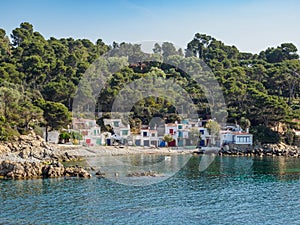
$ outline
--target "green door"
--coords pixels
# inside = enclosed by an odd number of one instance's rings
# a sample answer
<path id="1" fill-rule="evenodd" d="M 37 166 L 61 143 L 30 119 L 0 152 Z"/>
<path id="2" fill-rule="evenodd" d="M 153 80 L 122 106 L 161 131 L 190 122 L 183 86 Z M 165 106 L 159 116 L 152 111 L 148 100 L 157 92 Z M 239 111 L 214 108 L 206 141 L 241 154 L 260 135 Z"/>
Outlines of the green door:
<path id="1" fill-rule="evenodd" d="M 101 139 L 99 138 L 97 139 L 96 140 L 96 145 L 101 145 Z"/>

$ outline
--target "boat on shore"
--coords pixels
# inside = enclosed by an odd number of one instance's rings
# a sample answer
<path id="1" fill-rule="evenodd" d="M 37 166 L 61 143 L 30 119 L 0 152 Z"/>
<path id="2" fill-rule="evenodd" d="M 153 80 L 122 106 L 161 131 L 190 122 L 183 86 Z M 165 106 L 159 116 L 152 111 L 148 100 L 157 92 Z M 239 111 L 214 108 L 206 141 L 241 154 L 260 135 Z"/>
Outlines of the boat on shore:
<path id="1" fill-rule="evenodd" d="M 221 149 L 220 147 L 212 146 L 210 147 L 198 147 L 196 151 L 193 152 L 193 154 L 218 154 L 218 153 Z"/>

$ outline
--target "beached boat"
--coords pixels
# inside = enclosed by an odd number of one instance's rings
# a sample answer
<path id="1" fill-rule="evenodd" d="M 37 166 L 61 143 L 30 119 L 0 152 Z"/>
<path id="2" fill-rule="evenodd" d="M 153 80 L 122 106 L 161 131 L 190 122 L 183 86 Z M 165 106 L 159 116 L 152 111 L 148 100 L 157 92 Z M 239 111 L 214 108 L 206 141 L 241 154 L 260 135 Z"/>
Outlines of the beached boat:
<path id="1" fill-rule="evenodd" d="M 219 147 L 213 146 L 211 147 L 198 147 L 196 151 L 192 152 L 195 154 L 218 154 L 218 152 L 222 149 Z"/>

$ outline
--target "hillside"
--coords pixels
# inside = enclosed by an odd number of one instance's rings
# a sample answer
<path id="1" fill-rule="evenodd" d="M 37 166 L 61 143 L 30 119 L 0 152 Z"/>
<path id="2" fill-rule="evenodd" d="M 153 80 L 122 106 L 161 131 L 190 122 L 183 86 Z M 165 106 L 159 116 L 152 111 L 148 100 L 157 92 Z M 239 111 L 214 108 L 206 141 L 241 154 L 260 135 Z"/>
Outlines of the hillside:
<path id="1" fill-rule="evenodd" d="M 292 43 L 283 43 L 279 46 L 269 48 L 257 54 L 241 52 L 234 46 L 229 46 L 211 36 L 197 33 L 184 50 L 175 48 L 172 43 L 165 42 L 161 45 L 157 44 L 153 45 L 153 55 L 169 63 L 150 61 L 133 63 L 117 72 L 108 80 L 106 88 L 101 91 L 98 98 L 97 110 L 101 109 L 104 117 L 108 117 L 113 102 L 121 89 L 129 82 L 146 76 L 161 77 L 175 81 L 190 95 L 196 108 L 198 115 L 203 118 L 211 118 L 208 101 L 200 87 L 186 72 L 174 66 L 175 62 L 184 64 L 191 63 L 196 59 L 201 59 L 210 67 L 222 88 L 227 106 L 227 121 L 233 123 L 248 119 L 251 123 L 253 132 L 259 141 L 266 142 L 277 142 L 282 138 L 290 144 L 294 141 L 293 129 L 299 129 L 299 125 L 292 119 L 300 119 L 300 64 L 297 49 Z M 32 128 L 38 130 L 38 126 L 45 126 L 47 130 L 65 128 L 71 121 L 71 115 L 73 100 L 84 73 L 97 58 L 109 51 L 124 49 L 133 52 L 136 57 L 141 51 L 140 45 L 127 43 L 114 43 L 110 46 L 99 39 L 94 43 L 86 39 L 79 39 L 67 38 L 57 39 L 53 37 L 47 40 L 38 32 L 34 30 L 30 23 L 24 22 L 17 28 L 13 30 L 10 39 L 4 30 L 0 28 L 0 140 L 6 140 L 15 135 L 26 133 Z M 169 100 L 161 97 L 148 97 L 137 102 L 131 110 L 130 122 L 132 127 L 139 123 L 147 124 L 153 116 L 164 118 L 170 123 L 183 118 L 178 118 L 178 111 Z M 90 83 L 86 82 L 86 91 L 83 96 L 90 100 Z M 284 137 L 275 131 L 279 126 L 283 128 Z"/>

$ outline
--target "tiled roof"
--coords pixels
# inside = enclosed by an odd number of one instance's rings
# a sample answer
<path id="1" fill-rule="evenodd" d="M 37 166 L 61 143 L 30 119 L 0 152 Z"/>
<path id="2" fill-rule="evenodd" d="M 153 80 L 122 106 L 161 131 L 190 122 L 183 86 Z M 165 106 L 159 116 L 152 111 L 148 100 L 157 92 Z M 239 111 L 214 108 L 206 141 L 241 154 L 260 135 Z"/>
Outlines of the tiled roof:
<path id="1" fill-rule="evenodd" d="M 170 123 L 166 124 L 166 126 L 177 126 L 179 124 L 175 124 Z"/>
<path id="2" fill-rule="evenodd" d="M 244 132 L 229 132 L 237 135 L 250 135 L 250 133 Z"/>

